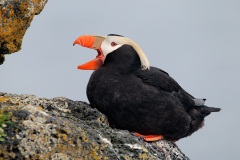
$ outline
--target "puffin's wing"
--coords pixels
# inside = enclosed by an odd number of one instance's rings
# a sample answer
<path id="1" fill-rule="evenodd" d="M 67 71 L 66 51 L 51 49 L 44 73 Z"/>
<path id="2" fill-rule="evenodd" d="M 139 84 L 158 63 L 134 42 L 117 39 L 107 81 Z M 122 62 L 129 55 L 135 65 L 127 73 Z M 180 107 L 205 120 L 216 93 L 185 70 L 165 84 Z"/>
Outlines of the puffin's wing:
<path id="1" fill-rule="evenodd" d="M 150 70 L 138 70 L 138 71 L 134 73 L 136 77 L 140 78 L 144 83 L 149 85 L 153 86 L 159 90 L 168 92 L 172 94 L 174 98 L 178 98 L 181 103 L 186 107 L 195 106 L 194 97 L 181 88 L 181 87 L 174 79 L 170 77 L 168 73 L 158 68 L 152 67 L 151 66 Z"/>

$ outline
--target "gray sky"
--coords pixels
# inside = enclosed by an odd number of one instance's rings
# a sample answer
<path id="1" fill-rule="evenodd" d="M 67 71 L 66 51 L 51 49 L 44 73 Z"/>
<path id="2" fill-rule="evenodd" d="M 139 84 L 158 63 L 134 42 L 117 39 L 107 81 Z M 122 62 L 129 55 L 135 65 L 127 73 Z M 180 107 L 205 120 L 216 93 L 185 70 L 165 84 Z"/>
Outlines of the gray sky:
<path id="1" fill-rule="evenodd" d="M 90 34 L 105 35 L 109 33 L 121 34 L 134 40 L 143 48 L 152 66 L 158 67 L 168 72 L 183 88 L 196 97 L 207 98 L 206 105 L 223 108 L 220 113 L 214 113 L 206 118 L 204 127 L 188 138 L 181 139 L 177 143 L 184 153 L 194 160 L 222 160 L 239 158 L 240 146 L 239 140 L 240 130 L 240 103 L 239 99 L 240 81 L 240 62 L 240 0 L 203 0 L 199 1 L 179 0 L 164 1 L 156 0 L 141 1 L 137 0 L 125 0 L 119 1 L 115 0 L 95 1 L 90 0 L 86 1 L 74 0 L 67 2 L 63 0 L 54 1 L 50 0 L 40 15 L 35 17 L 23 40 L 22 50 L 17 53 L 7 56 L 4 65 L 0 66 L 0 91 L 21 94 L 32 94 L 42 97 L 50 98 L 62 96 L 75 100 L 88 101 L 86 95 L 86 86 L 92 71 L 82 71 L 76 69 L 77 65 L 87 62 L 96 56 L 95 51 L 77 46 L 72 46 L 73 41 L 82 34 Z"/>

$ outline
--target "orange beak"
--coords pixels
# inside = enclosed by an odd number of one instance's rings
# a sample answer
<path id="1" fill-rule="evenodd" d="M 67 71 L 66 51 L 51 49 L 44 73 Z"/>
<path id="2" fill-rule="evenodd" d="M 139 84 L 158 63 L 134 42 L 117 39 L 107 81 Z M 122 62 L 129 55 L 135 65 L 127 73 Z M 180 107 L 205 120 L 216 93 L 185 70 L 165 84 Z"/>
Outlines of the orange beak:
<path id="1" fill-rule="evenodd" d="M 78 37 L 73 44 L 73 45 L 78 44 L 84 47 L 85 47 L 97 50 L 98 54 L 95 59 L 92 60 L 84 64 L 80 65 L 77 67 L 78 69 L 87 70 L 95 70 L 102 66 L 103 64 L 104 58 L 105 58 L 103 53 L 102 52 L 100 47 L 102 42 L 106 39 L 105 38 L 100 36 L 94 36 L 84 35 L 79 37 Z"/>

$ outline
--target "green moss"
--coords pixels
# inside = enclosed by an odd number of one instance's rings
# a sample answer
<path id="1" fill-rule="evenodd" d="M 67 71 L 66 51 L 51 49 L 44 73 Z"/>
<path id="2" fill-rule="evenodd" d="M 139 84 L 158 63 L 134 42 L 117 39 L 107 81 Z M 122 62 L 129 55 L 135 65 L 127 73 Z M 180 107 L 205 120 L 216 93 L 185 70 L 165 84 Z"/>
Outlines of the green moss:
<path id="1" fill-rule="evenodd" d="M 14 123 L 10 121 L 11 116 L 12 118 L 12 113 L 10 112 L 6 112 L 8 113 L 0 113 L 0 142 L 6 140 L 3 138 L 7 135 L 5 134 L 4 133 L 4 127 L 5 127 L 9 124 L 10 124 Z"/>

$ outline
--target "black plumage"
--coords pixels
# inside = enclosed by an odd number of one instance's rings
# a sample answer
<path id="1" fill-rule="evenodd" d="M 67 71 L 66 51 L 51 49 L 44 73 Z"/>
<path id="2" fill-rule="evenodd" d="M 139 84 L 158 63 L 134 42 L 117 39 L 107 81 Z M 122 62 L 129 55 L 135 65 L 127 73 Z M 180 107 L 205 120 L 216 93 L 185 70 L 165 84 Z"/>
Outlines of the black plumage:
<path id="1" fill-rule="evenodd" d="M 194 97 L 181 88 L 179 84 L 164 71 L 154 67 L 150 67 L 150 70 L 142 70 L 139 56 L 132 46 L 126 44 L 111 53 L 107 55 L 103 65 L 92 74 L 87 87 L 87 94 L 89 101 L 92 106 L 97 108 L 106 115 L 110 123 L 110 125 L 120 129 L 125 129 L 145 135 L 163 135 L 165 139 L 177 140 L 191 134 L 203 126 L 204 117 L 208 115 L 212 112 L 219 111 L 219 108 L 208 107 L 204 105 L 200 106 L 195 106 Z"/>

